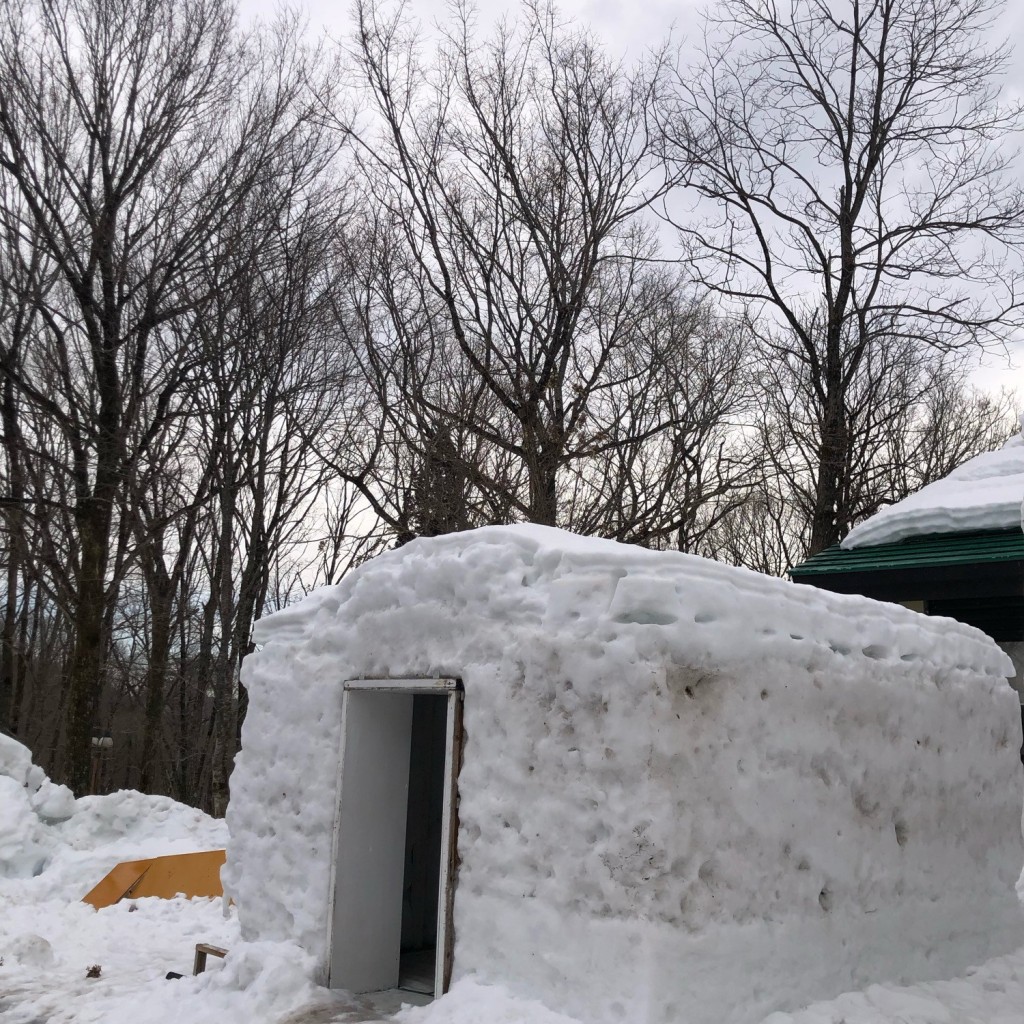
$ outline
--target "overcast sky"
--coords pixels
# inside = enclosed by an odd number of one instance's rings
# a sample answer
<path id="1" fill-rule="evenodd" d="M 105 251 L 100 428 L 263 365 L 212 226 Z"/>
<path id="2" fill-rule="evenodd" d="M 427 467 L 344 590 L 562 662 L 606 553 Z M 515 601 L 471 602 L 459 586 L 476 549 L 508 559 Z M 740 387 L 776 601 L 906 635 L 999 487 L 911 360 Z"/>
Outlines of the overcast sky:
<path id="1" fill-rule="evenodd" d="M 640 53 L 644 48 L 658 45 L 671 32 L 678 41 L 700 33 L 701 15 L 707 0 L 556 0 L 558 8 L 568 19 L 585 23 L 613 50 Z M 326 35 L 341 40 L 351 32 L 351 4 L 345 0 L 292 0 L 291 4 L 307 15 L 311 37 Z M 1007 385 L 1019 390 L 1024 413 L 1024 340 L 1014 346 L 1009 358 L 999 354 L 988 354 L 975 378 L 980 386 L 996 389 Z M 1007 81 L 1007 88 L 1024 96 L 1024 1 L 1009 0 L 996 27 L 997 38 L 1022 40 Z M 426 26 L 445 17 L 445 0 L 409 0 L 409 12 Z M 237 0 L 243 19 L 272 17 L 279 4 L 275 0 Z M 517 5 L 499 0 L 477 0 L 483 21 L 515 9 Z"/>

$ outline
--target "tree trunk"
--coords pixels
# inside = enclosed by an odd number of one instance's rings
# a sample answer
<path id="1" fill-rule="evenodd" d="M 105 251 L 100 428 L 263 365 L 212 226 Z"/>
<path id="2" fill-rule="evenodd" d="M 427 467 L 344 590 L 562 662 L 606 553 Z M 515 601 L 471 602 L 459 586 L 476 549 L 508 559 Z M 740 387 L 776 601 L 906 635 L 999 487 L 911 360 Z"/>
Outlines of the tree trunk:
<path id="1" fill-rule="evenodd" d="M 0 725 L 15 733 L 18 714 L 15 705 L 19 656 L 17 643 L 19 586 L 21 575 L 21 554 L 24 549 L 24 511 L 25 489 L 22 470 L 22 456 L 19 450 L 20 430 L 18 420 L 18 407 L 12 378 L 7 375 L 3 387 L 3 426 L 7 452 L 9 487 L 9 508 L 6 516 L 8 536 L 6 594 L 2 630 L 0 634 Z"/>
<path id="2" fill-rule="evenodd" d="M 103 621 L 105 585 L 107 518 L 102 511 L 98 514 L 83 516 L 81 520 L 81 574 L 73 622 L 74 646 L 68 673 L 69 691 L 66 713 L 66 779 L 77 796 L 85 795 L 89 791 L 92 744 L 92 731 L 98 706 L 104 666 L 103 649 Z"/>
<path id="3" fill-rule="evenodd" d="M 215 731 L 212 773 L 212 812 L 215 817 L 223 817 L 228 804 L 230 765 L 234 754 L 235 730 L 232 712 L 234 704 L 234 665 L 231 656 L 233 619 L 235 615 L 232 572 L 233 559 L 232 542 L 236 506 L 233 480 L 221 489 L 221 521 L 218 542 L 217 571 L 217 595 L 220 626 L 220 638 L 213 679 Z"/>
<path id="4" fill-rule="evenodd" d="M 529 477 L 529 522 L 554 527 L 558 526 L 558 503 L 557 476 L 563 447 L 548 436 L 550 432 L 540 420 L 542 414 L 537 413 L 534 422 L 524 422 L 524 447 Z"/>
<path id="5" fill-rule="evenodd" d="M 33 612 L 33 579 L 26 577 L 24 581 L 24 592 L 21 597 L 21 605 L 17 625 L 15 648 L 18 653 L 17 667 L 13 677 L 13 688 L 10 713 L 10 730 L 14 736 L 20 735 L 22 718 L 21 714 L 24 697 L 29 663 L 29 652 L 34 650 L 34 645 L 29 643 L 29 623 L 35 619 Z M 37 605 L 40 599 L 36 597 Z"/>
<path id="6" fill-rule="evenodd" d="M 157 579 L 154 572 L 150 584 L 151 630 L 150 647 L 146 679 L 146 696 L 145 723 L 141 755 L 141 768 L 140 787 L 143 792 L 150 792 L 161 777 L 158 748 L 162 731 L 166 681 L 171 640 L 171 615 L 173 592 L 169 580 Z"/>
<path id="7" fill-rule="evenodd" d="M 821 437 L 817 452 L 816 487 L 808 555 L 812 555 L 836 544 L 842 539 L 841 509 L 847 450 L 847 433 L 842 403 L 830 396 L 826 403 L 822 420 Z"/>
<path id="8" fill-rule="evenodd" d="M 11 529 L 8 556 L 5 603 L 2 630 L 0 634 L 0 726 L 14 733 L 17 714 L 15 708 L 18 652 L 17 647 L 17 622 L 19 572 L 16 542 L 13 529 Z"/>

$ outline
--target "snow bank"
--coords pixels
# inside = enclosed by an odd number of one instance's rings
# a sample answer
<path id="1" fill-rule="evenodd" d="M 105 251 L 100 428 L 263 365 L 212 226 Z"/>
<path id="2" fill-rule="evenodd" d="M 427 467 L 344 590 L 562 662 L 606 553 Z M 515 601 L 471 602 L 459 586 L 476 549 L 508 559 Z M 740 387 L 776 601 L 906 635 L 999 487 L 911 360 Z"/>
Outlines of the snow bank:
<path id="1" fill-rule="evenodd" d="M 22 899 L 35 892 L 42 899 L 60 895 L 70 900 L 80 900 L 114 865 L 123 860 L 225 847 L 227 837 L 226 823 L 166 797 L 125 790 L 107 795 L 75 799 L 69 788 L 52 783 L 40 767 L 32 764 L 29 750 L 13 739 L 0 734 L 0 878 L 10 879 L 7 892 L 19 891 Z"/>
<path id="2" fill-rule="evenodd" d="M 862 992 L 848 992 L 833 1000 L 817 1003 L 792 1014 L 776 1013 L 766 1018 L 762 1024 L 910 1024 L 1019 1024 L 1024 1018 L 1024 951 L 1018 951 L 1016 955 L 996 958 L 966 972 L 965 977 L 924 983 L 914 986 L 872 985 Z"/>
<path id="3" fill-rule="evenodd" d="M 551 1010 L 535 1000 L 518 998 L 499 985 L 483 985 L 465 979 L 456 983 L 444 998 L 421 1007 L 407 1007 L 394 1016 L 397 1024 L 580 1024 L 579 1020 Z"/>
<path id="4" fill-rule="evenodd" d="M 899 502 L 883 509 L 854 528 L 840 544 L 844 549 L 894 542 L 910 536 L 966 531 L 1021 528 L 1024 497 L 1024 417 L 1022 417 L 1022 433 L 1011 438 L 1001 449 L 979 455 L 956 468 L 946 477 L 930 484 Z"/>
<path id="5" fill-rule="evenodd" d="M 75 800 L 68 787 L 54 785 L 39 767 L 32 764 L 30 751 L 12 738 L 0 733 L 0 877 L 31 877 L 40 874 L 50 856 L 53 836 L 47 826 L 66 820 L 73 814 Z"/>
<path id="6" fill-rule="evenodd" d="M 857 597 L 833 594 L 679 554 L 650 552 L 534 527 L 493 528 L 415 543 L 371 561 L 340 584 L 260 623 L 243 675 L 251 698 L 232 789 L 226 890 L 238 901 L 243 938 L 299 942 L 325 971 L 329 928 L 329 874 L 343 680 L 354 677 L 458 675 L 464 681 L 466 746 L 459 784 L 459 871 L 455 904 L 455 977 L 505 985 L 518 996 L 585 1020 L 744 1024 L 870 983 L 948 977 L 1024 938 L 1013 888 L 1022 864 L 1020 720 L 1007 657 L 976 629 Z"/>
<path id="7" fill-rule="evenodd" d="M 122 902 L 98 911 L 80 900 L 118 861 L 225 846 L 225 823 L 167 798 L 127 791 L 75 800 L 70 791 L 49 781 L 22 744 L 0 735 L 0 1018 L 7 1024 L 141 1024 L 145 1022 L 219 1024 L 274 1019 L 260 1012 L 294 1007 L 308 998 L 309 987 L 296 967 L 285 972 L 279 964 L 288 958 L 262 949 L 259 960 L 266 973 L 254 985 L 251 958 L 240 957 L 229 972 L 220 962 L 206 977 L 172 982 L 164 978 L 169 969 L 189 976 L 196 942 L 202 940 L 231 948 L 238 944 L 237 919 L 225 915 L 222 899 L 140 899 Z M 101 967 L 99 978 L 86 975 L 92 964 Z"/>

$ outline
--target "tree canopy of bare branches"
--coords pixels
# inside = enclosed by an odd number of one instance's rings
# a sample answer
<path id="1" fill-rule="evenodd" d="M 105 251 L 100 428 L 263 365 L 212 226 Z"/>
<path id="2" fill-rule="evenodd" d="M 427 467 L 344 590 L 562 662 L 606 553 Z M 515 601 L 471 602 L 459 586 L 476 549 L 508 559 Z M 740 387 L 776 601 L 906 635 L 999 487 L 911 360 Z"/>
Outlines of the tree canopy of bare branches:
<path id="1" fill-rule="evenodd" d="M 998 86 L 1010 51 L 989 44 L 987 33 L 1001 5 L 995 0 L 723 0 L 711 10 L 702 63 L 680 73 L 674 98 L 664 109 L 665 155 L 676 163 L 684 186 L 698 199 L 696 220 L 677 220 L 688 264 L 704 288 L 747 307 L 773 360 L 801 362 L 814 399 L 813 512 L 809 545 L 812 552 L 838 541 L 856 512 L 843 503 L 852 439 L 847 400 L 873 350 L 891 338 L 949 349 L 1002 340 L 1021 323 L 1020 250 L 1024 196 L 1010 172 L 1009 139 L 1021 126 L 1019 105 L 1000 101 Z"/>
<path id="2" fill-rule="evenodd" d="M 70 453 L 59 469 L 68 478 L 63 493 L 73 525 L 73 545 L 54 563 L 55 597 L 73 621 L 74 651 L 68 671 L 67 736 L 68 777 L 78 792 L 88 784 L 91 736 L 102 682 L 111 608 L 116 599 L 119 566 L 114 548 L 127 542 L 131 530 L 115 514 L 133 472 L 175 409 L 174 397 L 193 354 L 176 346 L 168 324 L 201 304 L 223 282 L 206 274 L 215 245 L 248 210 L 247 199 L 282 167 L 274 158 L 302 148 L 297 78 L 267 65 L 233 30 L 233 8 L 223 0 L 26 0 L 4 4 L 0 16 L 0 176 L 6 201 L 0 214 L 10 277 L 24 288 L 33 329 L 30 354 L 13 341 L 0 352 L 6 378 L 23 404 L 45 418 Z"/>
<path id="3" fill-rule="evenodd" d="M 641 216 L 672 184 L 658 160 L 648 114 L 666 68 L 662 56 L 630 69 L 614 64 L 584 32 L 561 25 L 550 7 L 527 6 L 519 23 L 501 26 L 487 42 L 477 42 L 467 10 L 455 17 L 433 63 L 423 64 L 405 13 L 362 2 L 359 6 L 356 58 L 371 115 L 363 127 L 344 125 L 357 136 L 368 212 L 366 235 L 376 270 L 362 302 L 363 359 L 380 388 L 393 425 L 424 464 L 417 473 L 436 471 L 441 451 L 457 477 L 481 493 L 497 514 L 552 525 L 567 521 L 560 512 L 560 474 L 566 465 L 603 451 L 609 440 L 594 422 L 598 396 L 617 387 L 626 365 L 615 354 L 632 344 L 644 299 L 643 261 L 654 253 L 651 232 Z M 655 417 L 642 428 L 654 432 L 668 426 Z"/>
<path id="4" fill-rule="evenodd" d="M 669 46 L 629 64 L 540 0 L 481 34 L 470 6 L 457 3 L 429 47 L 402 1 L 360 0 L 348 47 L 309 43 L 294 13 L 241 32 L 229 0 L 9 0 L 0 12 L 0 726 L 24 739 L 50 775 L 84 789 L 131 785 L 224 812 L 247 699 L 241 670 L 257 618 L 388 546 L 486 524 L 529 521 L 656 548 L 678 548 L 776 573 L 870 514 L 1008 435 L 1012 400 L 971 388 L 969 346 L 997 341 L 1018 323 L 1019 194 L 1004 150 L 1019 110 L 999 103 L 996 80 L 1007 54 L 983 44 L 991 0 L 721 0 L 702 63 L 680 70 Z M 116 754 L 90 764 L 92 730 L 112 732 Z M 680 229 L 684 257 L 669 247 L 662 213 Z M 682 216 L 679 196 L 697 197 L 695 218 Z"/>

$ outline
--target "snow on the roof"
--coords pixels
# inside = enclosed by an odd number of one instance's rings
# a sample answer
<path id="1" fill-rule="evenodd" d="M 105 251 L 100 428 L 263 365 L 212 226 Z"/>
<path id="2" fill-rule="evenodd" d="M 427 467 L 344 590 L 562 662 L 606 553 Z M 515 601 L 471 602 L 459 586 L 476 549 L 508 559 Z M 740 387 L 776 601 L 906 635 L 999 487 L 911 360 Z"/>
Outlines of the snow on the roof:
<path id="1" fill-rule="evenodd" d="M 1022 433 L 1015 435 L 999 449 L 976 456 L 955 469 L 947 476 L 926 486 L 893 505 L 883 509 L 854 528 L 841 543 L 843 549 L 879 545 L 918 535 L 1000 529 L 1021 528 L 1024 497 L 1024 417 L 1022 417 Z"/>

